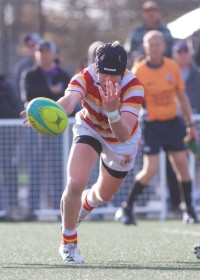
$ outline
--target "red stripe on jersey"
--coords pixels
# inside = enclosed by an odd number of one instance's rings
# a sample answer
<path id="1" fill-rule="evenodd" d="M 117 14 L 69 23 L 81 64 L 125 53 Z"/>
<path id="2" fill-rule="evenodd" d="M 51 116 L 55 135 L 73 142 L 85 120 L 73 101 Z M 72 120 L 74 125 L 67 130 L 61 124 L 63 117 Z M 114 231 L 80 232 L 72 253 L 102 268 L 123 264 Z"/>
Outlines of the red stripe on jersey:
<path id="1" fill-rule="evenodd" d="M 131 103 L 141 104 L 143 102 L 144 98 L 141 96 L 133 96 L 135 97 L 131 97 L 125 100 L 125 101 L 123 102 L 128 103 L 126 102 Z"/>
<path id="2" fill-rule="evenodd" d="M 140 82 L 137 78 L 135 78 L 133 79 L 123 87 L 123 92 L 124 92 L 130 88 L 132 85 L 132 87 L 137 86 L 138 86 L 138 85 L 142 87 L 142 86 Z"/>
<path id="3" fill-rule="evenodd" d="M 88 111 L 89 113 L 90 111 L 90 116 L 92 115 L 96 120 L 100 122 L 105 122 L 108 126 L 108 121 L 107 116 L 106 116 L 103 114 L 99 112 L 96 112 L 87 102 L 83 102 L 84 106 Z"/>
<path id="4" fill-rule="evenodd" d="M 110 128 L 108 129 L 103 128 L 101 125 L 99 125 L 92 123 L 92 122 L 88 117 L 83 115 L 84 114 L 81 114 L 81 118 L 91 127 L 95 130 L 97 130 L 100 134 L 102 131 L 105 135 L 105 133 L 110 134 L 112 132 Z"/>
<path id="5" fill-rule="evenodd" d="M 106 142 L 113 143 L 113 144 L 116 143 L 120 143 L 116 138 L 104 137 L 102 137 Z M 139 123 L 138 125 L 138 121 L 137 121 L 129 138 L 130 138 L 136 133 Z"/>

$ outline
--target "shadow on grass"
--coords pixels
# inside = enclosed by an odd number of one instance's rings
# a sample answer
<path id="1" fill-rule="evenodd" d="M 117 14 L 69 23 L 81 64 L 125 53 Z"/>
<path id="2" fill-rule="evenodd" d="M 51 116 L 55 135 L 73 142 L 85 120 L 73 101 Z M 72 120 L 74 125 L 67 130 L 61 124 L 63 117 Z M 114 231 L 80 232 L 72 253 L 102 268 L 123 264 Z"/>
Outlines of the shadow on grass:
<path id="1" fill-rule="evenodd" d="M 119 270 L 117 269 L 142 270 L 153 270 L 158 271 L 156 270 L 167 271 L 200 271 L 200 263 L 198 262 L 177 262 L 166 265 L 167 264 L 155 265 L 150 264 L 148 265 L 138 265 L 130 264 L 126 263 L 121 263 L 116 265 L 111 263 L 111 264 L 108 263 L 104 265 L 99 264 L 81 264 L 83 265 L 76 264 L 72 265 L 68 264 L 57 265 L 45 264 L 14 264 L 14 263 L 9 265 L 3 266 L 0 267 L 3 269 L 34 269 L 63 269 L 67 268 L 78 269 L 99 269 L 101 270 L 108 269 Z"/>

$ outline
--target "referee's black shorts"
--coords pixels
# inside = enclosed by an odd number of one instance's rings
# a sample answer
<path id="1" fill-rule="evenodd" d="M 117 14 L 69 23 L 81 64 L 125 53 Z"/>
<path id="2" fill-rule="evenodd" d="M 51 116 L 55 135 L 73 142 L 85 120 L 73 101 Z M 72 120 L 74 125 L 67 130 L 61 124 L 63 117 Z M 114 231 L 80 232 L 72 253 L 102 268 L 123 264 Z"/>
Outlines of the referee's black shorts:
<path id="1" fill-rule="evenodd" d="M 186 149 L 187 148 L 185 144 L 184 143 L 184 138 L 186 134 L 186 128 L 183 119 L 180 117 L 173 118 L 175 119 L 164 121 L 154 121 L 150 122 L 148 121 L 144 121 L 143 126 L 143 137 L 144 143 L 143 150 L 144 154 L 157 154 L 162 149 L 165 151 L 181 151 Z"/>

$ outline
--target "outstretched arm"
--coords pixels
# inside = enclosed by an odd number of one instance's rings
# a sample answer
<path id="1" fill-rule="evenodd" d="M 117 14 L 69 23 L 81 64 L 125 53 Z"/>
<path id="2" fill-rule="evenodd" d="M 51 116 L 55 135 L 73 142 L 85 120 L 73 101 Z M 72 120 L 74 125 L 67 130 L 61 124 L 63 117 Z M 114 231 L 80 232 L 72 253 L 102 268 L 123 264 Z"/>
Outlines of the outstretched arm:
<path id="1" fill-rule="evenodd" d="M 73 112 L 76 105 L 81 101 L 82 97 L 81 93 L 77 91 L 66 91 L 66 92 L 65 96 L 60 98 L 57 102 L 59 105 L 63 107 L 67 114 L 67 115 L 71 115 Z"/>

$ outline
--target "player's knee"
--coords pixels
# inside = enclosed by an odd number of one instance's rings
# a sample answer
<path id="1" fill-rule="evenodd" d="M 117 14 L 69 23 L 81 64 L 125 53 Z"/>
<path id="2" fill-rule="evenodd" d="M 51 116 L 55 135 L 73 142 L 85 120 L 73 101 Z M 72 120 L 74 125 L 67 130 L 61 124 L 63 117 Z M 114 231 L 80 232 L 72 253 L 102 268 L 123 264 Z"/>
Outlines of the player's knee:
<path id="1" fill-rule="evenodd" d="M 81 197 L 82 191 L 83 190 L 85 186 L 83 182 L 81 182 L 75 178 L 68 178 L 68 181 L 66 189 L 67 192 L 73 195 L 80 195 Z"/>

